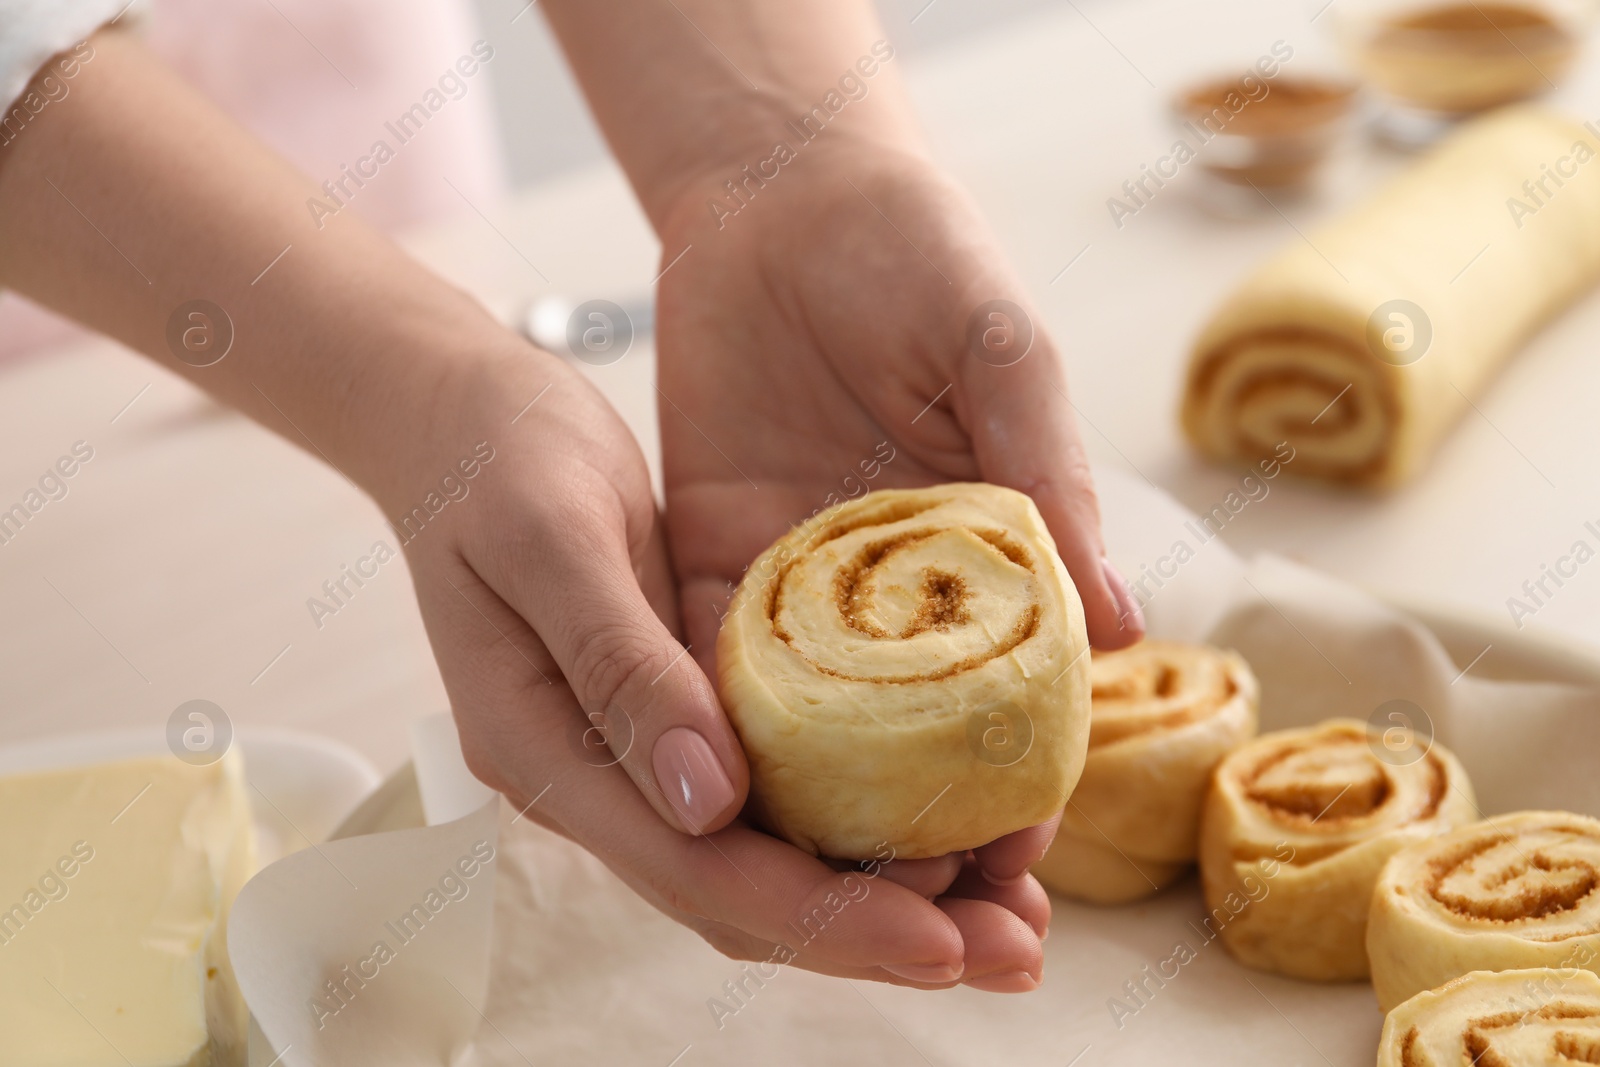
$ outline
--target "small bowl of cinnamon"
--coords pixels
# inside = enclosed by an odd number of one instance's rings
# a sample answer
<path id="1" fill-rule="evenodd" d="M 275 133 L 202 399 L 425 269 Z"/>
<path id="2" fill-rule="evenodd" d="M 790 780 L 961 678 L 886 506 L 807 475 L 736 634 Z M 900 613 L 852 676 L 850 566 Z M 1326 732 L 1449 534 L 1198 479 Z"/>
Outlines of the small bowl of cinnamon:
<path id="1" fill-rule="evenodd" d="M 1271 78 L 1216 79 L 1198 83 L 1178 93 L 1171 104 L 1178 137 L 1193 148 L 1193 156 L 1200 169 L 1224 185 L 1262 189 L 1287 189 L 1306 186 L 1348 128 L 1355 91 L 1355 85 L 1329 77 L 1280 74 Z"/>

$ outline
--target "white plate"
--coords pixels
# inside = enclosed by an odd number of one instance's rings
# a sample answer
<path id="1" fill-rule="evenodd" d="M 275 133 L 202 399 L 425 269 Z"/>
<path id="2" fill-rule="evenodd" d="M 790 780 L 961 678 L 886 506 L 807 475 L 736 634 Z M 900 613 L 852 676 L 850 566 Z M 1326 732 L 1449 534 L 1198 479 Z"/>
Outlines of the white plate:
<path id="1" fill-rule="evenodd" d="M 235 739 L 243 755 L 263 865 L 305 846 L 328 839 L 335 827 L 377 787 L 381 777 L 367 760 L 348 746 L 314 735 L 271 729 L 240 729 Z M 164 732 L 148 728 L 55 736 L 0 748 L 0 774 L 58 768 L 144 755 L 157 755 L 168 752 Z"/>

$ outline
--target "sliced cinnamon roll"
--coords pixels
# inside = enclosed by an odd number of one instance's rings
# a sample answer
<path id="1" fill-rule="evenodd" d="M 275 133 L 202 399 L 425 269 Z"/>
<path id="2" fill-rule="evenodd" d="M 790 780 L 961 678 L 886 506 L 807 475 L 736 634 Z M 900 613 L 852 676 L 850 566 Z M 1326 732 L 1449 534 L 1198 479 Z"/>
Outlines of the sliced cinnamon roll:
<path id="1" fill-rule="evenodd" d="M 1403 745 L 1404 762 L 1394 757 L 1395 742 L 1356 720 L 1331 720 L 1313 728 L 1267 733 L 1226 756 L 1216 769 L 1201 820 L 1200 865 L 1208 915 L 1204 924 L 1240 962 L 1255 968 L 1314 980 L 1355 980 L 1368 976 L 1365 937 L 1368 905 L 1382 866 L 1398 849 L 1475 819 L 1472 789 L 1457 759 L 1441 746 Z"/>
<path id="2" fill-rule="evenodd" d="M 1256 732 L 1259 686 L 1245 661 L 1234 652 L 1173 642 L 1147 641 L 1123 651 L 1091 654 L 1091 721 L 1085 769 L 1069 802 L 1054 844 L 1033 872 L 1046 887 L 1070 897 L 1096 903 L 1119 903 L 1150 896 L 1181 876 L 1196 857 L 1201 804 L 1216 762 Z"/>
<path id="3" fill-rule="evenodd" d="M 1436 989 L 1418 993 L 1388 1013 L 1380 1041 L 1377 1067 L 1553 1067 L 1559 1065 L 1600 1063 L 1600 978 L 1588 971 L 1579 969 L 1535 968 L 1497 972 L 1474 971 L 1453 979 Z"/>
<path id="4" fill-rule="evenodd" d="M 1087 642 L 1081 604 L 1041 517 L 1025 494 L 989 485 L 956 484 L 916 490 L 881 490 L 822 513 L 775 543 L 752 564 L 735 594 L 716 646 L 720 694 L 751 764 L 751 813 L 772 832 L 811 852 L 846 859 L 882 858 L 886 845 L 902 858 L 937 856 L 980 846 L 1006 834 L 1047 820 L 1063 807 L 1081 772 L 1089 727 Z"/>
<path id="5" fill-rule="evenodd" d="M 1581 968 L 1600 972 L 1600 821 L 1565 812 L 1521 812 L 1494 818 L 1410 846 L 1387 861 L 1373 894 L 1367 942 L 1375 991 L 1385 1009 L 1469 971 L 1542 967 Z"/>

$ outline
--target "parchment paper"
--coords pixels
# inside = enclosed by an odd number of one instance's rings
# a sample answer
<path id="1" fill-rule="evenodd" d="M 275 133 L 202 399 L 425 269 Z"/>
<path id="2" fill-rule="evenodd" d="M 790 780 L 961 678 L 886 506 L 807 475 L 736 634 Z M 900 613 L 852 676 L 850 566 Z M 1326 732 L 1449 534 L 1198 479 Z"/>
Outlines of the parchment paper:
<path id="1" fill-rule="evenodd" d="M 415 782 L 433 825 L 328 841 L 296 852 L 266 867 L 243 887 L 228 918 L 229 955 L 252 1016 L 251 1067 L 374 1064 L 432 1066 L 460 1060 L 481 1020 L 488 978 L 499 852 L 498 797 L 488 802 L 464 766 L 454 729 L 442 731 L 436 716 L 413 727 Z"/>
<path id="2" fill-rule="evenodd" d="M 720 1065 L 878 1064 L 1049 1067 L 1165 1063 L 1355 1066 L 1373 1063 L 1382 1017 L 1366 984 L 1319 985 L 1278 978 L 1238 967 L 1200 925 L 1204 912 L 1193 876 L 1152 901 L 1120 908 L 1094 908 L 1056 900 L 1042 990 L 1016 997 L 960 989 L 928 993 L 728 960 L 645 904 L 582 849 L 503 810 L 488 1004 L 463 1059 L 484 1065 L 577 1064 Z M 1144 483 L 1105 470 L 1099 476 L 1111 557 L 1135 581 L 1149 567 L 1146 610 L 1152 634 L 1232 646 L 1247 657 L 1263 681 L 1263 729 L 1277 729 L 1340 714 L 1392 726 L 1396 712 L 1459 753 L 1473 778 L 1485 813 L 1548 805 L 1599 815 L 1600 693 L 1566 684 L 1488 681 L 1456 666 L 1428 630 L 1355 588 L 1278 557 L 1240 561 L 1193 516 Z M 327 898 L 318 907 L 349 899 L 314 853 L 298 859 Z M 416 1043 L 405 1042 L 413 1059 L 367 1054 L 354 1042 L 325 1064 L 419 1062 Z M 394 1015 L 372 1025 L 433 1036 L 439 1029 L 419 1017 Z M 463 999 L 447 989 L 432 1004 L 438 1010 Z M 1179 540 L 1192 550 L 1175 564 Z"/>

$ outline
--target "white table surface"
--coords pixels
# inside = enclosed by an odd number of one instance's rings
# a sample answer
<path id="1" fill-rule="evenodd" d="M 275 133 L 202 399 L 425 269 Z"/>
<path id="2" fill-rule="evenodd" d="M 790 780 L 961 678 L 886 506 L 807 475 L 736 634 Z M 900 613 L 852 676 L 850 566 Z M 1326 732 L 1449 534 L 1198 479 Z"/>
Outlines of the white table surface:
<path id="1" fill-rule="evenodd" d="M 108 342 L 93 341 L 0 371 L 0 506 L 8 506 L 80 438 L 96 449 L 64 500 L 50 503 L 0 555 L 0 742 L 110 725 L 161 724 L 180 702 L 200 696 L 219 703 L 238 723 L 304 728 L 349 742 L 386 770 L 405 758 L 407 719 L 446 705 L 401 561 L 392 562 L 319 631 L 305 601 L 386 532 L 377 511 L 334 472 L 243 418 L 215 407 L 180 379 Z M 1245 270 L 1319 218 L 1378 182 L 1398 161 L 1372 149 L 1356 149 L 1338 166 L 1330 195 L 1235 223 L 1199 210 L 1188 171 L 1118 231 L 1104 202 L 1170 143 L 1162 105 L 1173 88 L 1203 73 L 1241 70 L 1281 38 L 1297 50 L 1287 69 L 1312 70 L 1331 55 L 1324 22 L 1281 0 L 1203 6 L 1173 0 L 1089 1 L 973 40 L 905 71 L 940 156 L 981 200 L 1063 346 L 1094 459 L 1134 470 L 1200 511 L 1219 501 L 1239 475 L 1198 462 L 1178 437 L 1174 415 L 1186 345 L 1201 320 Z M 1506 620 L 1505 600 L 1600 518 L 1600 468 L 1592 453 L 1600 369 L 1587 340 L 1600 326 L 1600 300 L 1588 299 L 1548 329 L 1494 385 L 1417 482 L 1387 497 L 1358 496 L 1278 479 L 1224 534 L 1242 552 L 1272 549 L 1380 590 Z M 656 245 L 617 171 L 607 166 L 528 191 L 511 202 L 471 214 L 407 242 L 422 259 L 509 318 L 536 293 L 620 299 L 641 296 L 656 271 Z M 586 369 L 657 458 L 651 353 L 646 342 L 612 367 Z M 1600 568 L 1569 581 L 1533 624 L 1600 642 Z M 1570 107 L 1600 115 L 1594 61 L 1561 97 Z"/>

